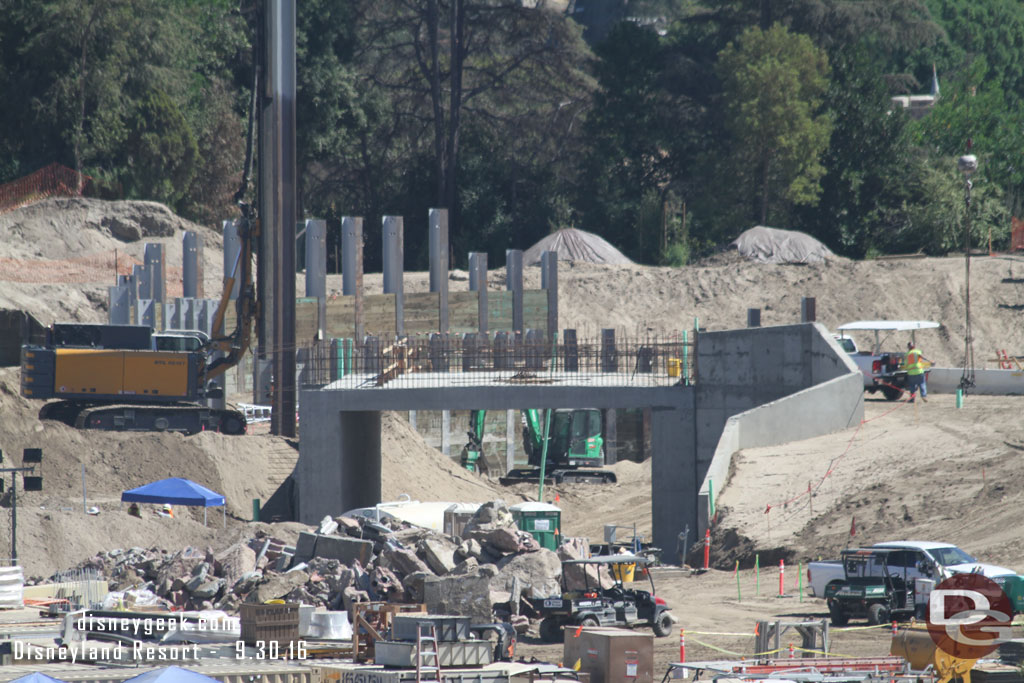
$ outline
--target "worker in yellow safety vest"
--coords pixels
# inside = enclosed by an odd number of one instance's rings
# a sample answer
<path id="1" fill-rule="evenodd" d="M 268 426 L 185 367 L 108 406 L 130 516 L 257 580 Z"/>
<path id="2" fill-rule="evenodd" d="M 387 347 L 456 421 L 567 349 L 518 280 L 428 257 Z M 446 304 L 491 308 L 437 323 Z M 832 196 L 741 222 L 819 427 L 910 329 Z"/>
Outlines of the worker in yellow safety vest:
<path id="1" fill-rule="evenodd" d="M 926 374 L 925 373 L 927 360 L 922 353 L 912 342 L 908 342 L 907 347 L 907 353 L 905 359 L 905 366 L 907 373 L 907 379 L 906 388 L 910 394 L 909 402 L 914 402 L 917 390 L 920 389 L 922 401 L 927 402 Z"/>

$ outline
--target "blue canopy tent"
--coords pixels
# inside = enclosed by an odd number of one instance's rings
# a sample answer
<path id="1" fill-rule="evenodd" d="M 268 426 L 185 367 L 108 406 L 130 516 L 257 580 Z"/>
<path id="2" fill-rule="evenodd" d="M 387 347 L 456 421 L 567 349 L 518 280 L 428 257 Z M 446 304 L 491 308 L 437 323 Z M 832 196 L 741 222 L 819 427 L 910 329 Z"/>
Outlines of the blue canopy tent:
<path id="1" fill-rule="evenodd" d="M 10 683 L 63 683 L 65 682 L 60 680 L 39 672 L 35 672 L 12 680 Z"/>
<path id="2" fill-rule="evenodd" d="M 168 478 L 122 492 L 121 502 L 165 504 L 174 504 L 192 506 L 202 506 L 204 510 L 204 526 L 206 523 L 206 507 L 221 506 L 223 511 L 225 507 L 225 500 L 224 496 L 187 479 L 179 478 Z M 226 511 L 223 518 L 226 527 Z"/>
<path id="3" fill-rule="evenodd" d="M 218 679 L 212 678 L 194 671 L 175 666 L 168 666 L 161 669 L 156 669 L 125 680 L 124 683 L 219 683 Z"/>

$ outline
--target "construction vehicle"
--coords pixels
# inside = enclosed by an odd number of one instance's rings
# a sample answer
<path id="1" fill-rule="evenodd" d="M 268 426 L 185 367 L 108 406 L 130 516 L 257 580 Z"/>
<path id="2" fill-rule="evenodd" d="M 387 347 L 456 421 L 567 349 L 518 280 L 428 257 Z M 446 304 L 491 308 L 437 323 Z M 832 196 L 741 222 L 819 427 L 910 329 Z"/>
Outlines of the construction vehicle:
<path id="1" fill-rule="evenodd" d="M 562 574 L 562 595 L 543 598 L 533 598 L 532 604 L 542 618 L 539 630 L 543 642 L 562 642 L 562 627 L 570 625 L 585 627 L 609 626 L 628 627 L 650 625 L 657 637 L 669 636 L 676 620 L 665 600 L 656 596 L 653 578 L 649 571 L 643 571 L 652 561 L 646 556 L 621 554 L 563 561 L 563 566 L 576 565 L 583 567 L 583 590 L 569 590 L 564 568 Z M 591 577 L 586 570 L 588 566 L 617 568 L 629 564 L 647 574 L 650 590 L 623 587 L 622 572 L 612 571 L 614 582 L 610 588 L 602 588 L 600 579 Z"/>
<path id="2" fill-rule="evenodd" d="M 240 294 L 236 302 L 237 326 L 232 335 L 209 337 L 199 332 L 154 333 L 149 326 L 69 323 L 55 323 L 47 332 L 45 344 L 24 346 L 21 358 L 21 395 L 33 399 L 59 399 L 42 407 L 39 418 L 58 420 L 76 428 L 121 431 L 173 431 L 190 434 L 209 429 L 228 434 L 244 434 L 246 426 L 245 414 L 237 410 L 212 408 L 200 403 L 206 399 L 219 398 L 224 394 L 212 381 L 238 362 L 248 348 L 251 327 L 255 316 L 255 297 L 252 284 L 252 244 L 255 231 L 245 220 L 239 232 L 241 247 L 235 270 L 242 269 Z M 225 287 L 211 328 L 220 330 L 236 275 L 225 278 Z"/>
<path id="3" fill-rule="evenodd" d="M 842 581 L 835 581 L 826 586 L 824 596 L 828 604 L 832 625 L 845 626 L 850 618 L 865 617 L 872 626 L 892 621 L 925 615 L 928 594 L 936 582 L 930 579 L 916 578 L 908 572 L 908 567 L 891 562 L 892 556 L 905 554 L 901 549 L 866 548 L 845 550 L 840 554 L 846 578 Z"/>
<path id="4" fill-rule="evenodd" d="M 504 485 L 539 481 L 541 463 L 544 459 L 545 480 L 550 483 L 577 482 L 615 483 L 617 479 L 613 471 L 598 469 L 605 464 L 604 442 L 602 435 L 602 417 L 599 409 L 558 409 L 550 411 L 550 425 L 545 425 L 547 411 L 535 409 L 521 411 L 523 424 L 522 435 L 524 448 L 530 467 L 512 469 L 498 480 Z M 475 410 L 470 412 L 468 442 L 463 450 L 462 464 L 471 471 L 483 470 L 482 447 L 486 410 Z M 544 435 L 546 426 L 549 434 L 546 458 L 544 452 Z"/>
<path id="5" fill-rule="evenodd" d="M 880 390 L 887 401 L 894 401 L 899 399 L 907 385 L 907 371 L 904 363 L 905 351 L 882 352 L 882 346 L 894 332 L 910 332 L 910 339 L 914 340 L 916 330 L 933 329 L 940 327 L 939 323 L 931 321 L 889 321 L 873 320 L 847 323 L 838 327 L 840 334 L 836 336 L 836 340 L 856 364 L 864 377 L 864 386 L 866 391 L 872 394 Z M 874 340 L 870 351 L 863 351 L 847 336 L 848 332 L 873 332 Z M 882 332 L 886 333 L 885 337 L 879 336 Z"/>
<path id="6" fill-rule="evenodd" d="M 245 434 L 246 418 L 239 410 L 209 407 L 201 402 L 223 397 L 223 390 L 212 381 L 237 364 L 248 350 L 252 327 L 258 315 L 253 273 L 253 252 L 260 232 L 255 209 L 246 200 L 253 161 L 255 115 L 258 87 L 254 79 L 247 152 L 241 183 L 234 199 L 241 209 L 241 220 L 237 221 L 239 250 L 230 273 L 225 273 L 223 290 L 211 326 L 215 336 L 180 331 L 155 334 L 149 326 L 58 323 L 49 328 L 44 345 L 24 345 L 21 356 L 21 396 L 33 399 L 58 399 L 42 407 L 39 418 L 60 420 L 76 428 L 122 431 L 174 431 L 192 435 L 207 428 L 229 434 Z M 230 334 L 216 333 L 222 330 L 226 311 L 236 282 L 239 290 L 235 303 L 236 327 Z M 258 175 L 256 197 L 261 197 L 270 188 L 263 188 L 265 172 Z M 256 73 L 263 69 L 260 50 L 255 50 Z"/>

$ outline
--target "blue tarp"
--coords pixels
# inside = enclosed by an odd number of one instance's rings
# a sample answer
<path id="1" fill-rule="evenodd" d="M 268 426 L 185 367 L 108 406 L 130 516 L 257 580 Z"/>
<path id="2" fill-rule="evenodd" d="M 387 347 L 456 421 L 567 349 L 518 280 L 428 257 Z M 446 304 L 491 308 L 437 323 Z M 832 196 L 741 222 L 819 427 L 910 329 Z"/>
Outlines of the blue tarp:
<path id="1" fill-rule="evenodd" d="M 10 683 L 65 683 L 60 680 L 39 672 L 35 672 L 12 680 Z"/>
<path id="2" fill-rule="evenodd" d="M 157 669 L 128 679 L 123 683 L 219 683 L 218 679 L 212 678 L 194 671 L 175 666 L 169 666 L 162 669 Z"/>
<path id="3" fill-rule="evenodd" d="M 123 492 L 121 498 L 122 502 L 130 502 L 164 504 L 172 504 L 209 507 L 226 505 L 224 495 L 219 494 L 189 480 L 181 478 L 168 478 Z"/>

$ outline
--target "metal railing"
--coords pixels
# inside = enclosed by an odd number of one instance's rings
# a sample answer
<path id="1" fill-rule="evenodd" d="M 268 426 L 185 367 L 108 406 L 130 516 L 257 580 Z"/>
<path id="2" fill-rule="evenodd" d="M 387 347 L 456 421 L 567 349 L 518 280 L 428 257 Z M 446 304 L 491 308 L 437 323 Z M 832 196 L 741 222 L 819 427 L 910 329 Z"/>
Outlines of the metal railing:
<path id="1" fill-rule="evenodd" d="M 529 330 L 525 333 L 510 333 L 450 335 L 435 334 L 403 338 L 388 342 L 369 336 L 359 345 L 351 339 L 336 339 L 299 349 L 297 357 L 299 365 L 298 382 L 301 388 L 325 387 L 343 389 L 385 387 L 405 388 L 462 386 L 500 382 L 516 384 L 551 384 L 613 386 L 655 386 L 688 385 L 693 383 L 694 341 L 685 334 L 622 340 L 608 333 L 595 340 L 577 340 L 570 329 L 561 339 L 548 340 L 542 331 Z"/>

